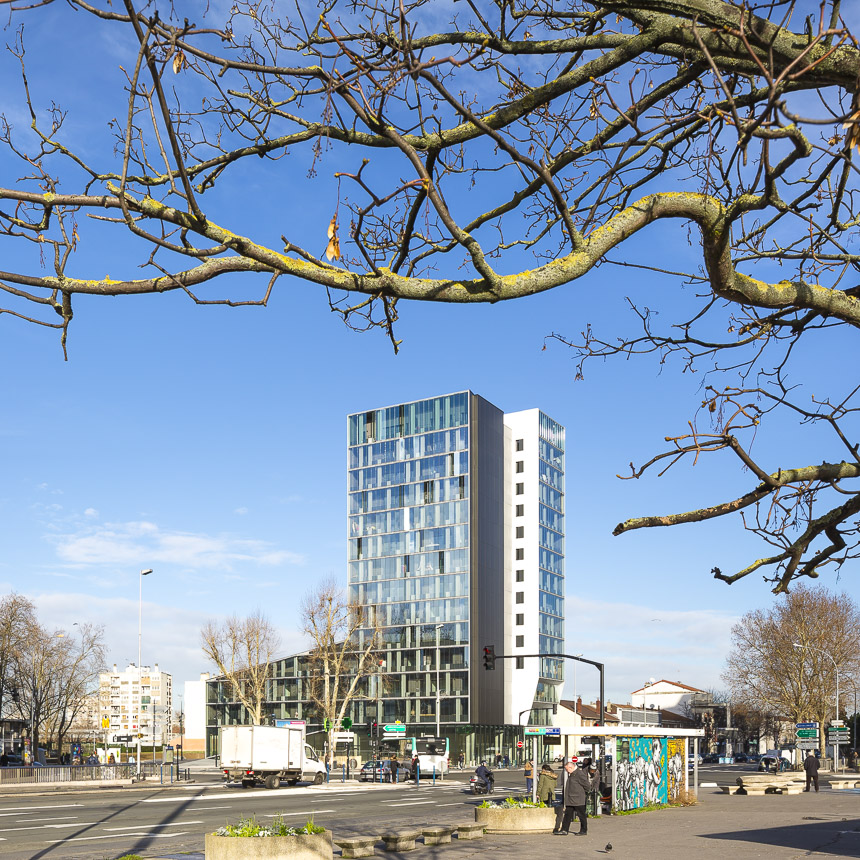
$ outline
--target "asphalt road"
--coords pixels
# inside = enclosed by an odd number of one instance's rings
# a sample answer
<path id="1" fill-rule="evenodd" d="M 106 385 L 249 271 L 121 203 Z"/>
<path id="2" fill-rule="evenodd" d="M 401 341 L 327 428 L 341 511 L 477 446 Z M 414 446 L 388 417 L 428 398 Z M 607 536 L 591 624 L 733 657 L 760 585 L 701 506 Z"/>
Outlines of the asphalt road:
<path id="1" fill-rule="evenodd" d="M 468 793 L 468 774 L 457 774 L 437 784 L 386 786 L 335 783 L 319 787 L 285 786 L 274 790 L 218 785 L 190 785 L 183 789 L 119 789 L 88 793 L 71 792 L 0 798 L 0 855 L 6 860 L 41 858 L 105 860 L 133 852 L 155 857 L 203 850 L 204 834 L 228 822 L 252 815 L 264 822 L 281 813 L 286 821 L 301 826 L 309 818 L 339 834 L 368 833 L 375 829 L 473 820 L 472 807 L 483 800 Z M 522 792 L 525 786 L 521 771 L 498 776 L 496 796 Z"/>
<path id="2" fill-rule="evenodd" d="M 301 786 L 267 790 L 261 787 L 246 790 L 221 784 L 217 773 L 195 773 L 198 783 L 180 788 L 149 787 L 80 793 L 70 792 L 0 798 L 0 855 L 11 860 L 34 860 L 38 858 L 109 860 L 134 852 L 152 857 L 203 851 L 204 834 L 253 814 L 264 822 L 281 813 L 286 821 L 301 826 L 309 818 L 341 835 L 365 833 L 386 828 L 473 820 L 472 808 L 483 800 L 468 793 L 469 771 L 452 773 L 444 782 L 386 786 L 336 782 L 320 787 Z M 740 773 L 755 771 L 756 765 L 702 765 L 699 770 L 701 784 L 733 783 Z M 496 797 L 524 793 L 522 770 L 497 773 Z"/>

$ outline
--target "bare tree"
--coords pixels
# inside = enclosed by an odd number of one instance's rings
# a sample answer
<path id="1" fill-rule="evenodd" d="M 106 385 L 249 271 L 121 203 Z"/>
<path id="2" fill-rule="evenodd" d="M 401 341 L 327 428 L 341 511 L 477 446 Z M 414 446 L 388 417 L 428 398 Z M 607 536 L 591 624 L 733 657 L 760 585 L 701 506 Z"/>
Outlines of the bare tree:
<path id="1" fill-rule="evenodd" d="M 603 265 L 655 269 L 675 291 L 630 301 L 635 332 L 621 325 L 604 336 L 576 320 L 581 337 L 553 336 L 577 350 L 580 371 L 590 358 L 647 354 L 703 372 L 701 410 L 685 429 L 667 433 L 668 448 L 631 470 L 631 477 L 721 451 L 753 476 L 743 492 L 687 511 L 625 519 L 615 532 L 699 522 L 732 514 L 773 548 L 735 573 L 711 572 L 728 584 L 760 570 L 780 593 L 796 580 L 857 556 L 860 542 L 858 387 L 818 376 L 810 398 L 793 386 L 802 343 L 837 343 L 860 326 L 860 254 L 854 241 L 860 214 L 855 152 L 860 145 L 860 50 L 838 0 L 476 0 L 448 7 L 419 0 L 325 0 L 320 9 L 250 0 L 196 8 L 197 21 L 166 0 L 147 2 L 1 0 L 16 22 L 43 15 L 91 16 L 77 51 L 101 57 L 104 40 L 129 54 L 123 63 L 105 55 L 106 77 L 121 74 L 122 94 L 107 87 L 74 127 L 107 128 L 109 137 L 77 152 L 53 85 L 44 88 L 26 76 L 28 56 L 20 29 L 8 54 L 20 77 L 15 90 L 7 73 L 0 143 L 19 170 L 0 192 L 0 237 L 9 248 L 0 277 L 1 313 L 61 331 L 63 347 L 78 297 L 153 295 L 178 289 L 198 304 L 265 305 L 285 275 L 319 286 L 335 312 L 354 328 L 381 328 L 397 348 L 395 325 L 404 299 L 467 304 L 518 299 L 571 284 Z M 751 446 L 780 415 L 799 420 L 815 449 L 798 462 L 770 462 Z M 332 200 L 311 241 L 286 208 L 284 235 L 260 211 L 284 211 L 284 181 L 297 199 L 306 191 Z M 630 251 L 630 238 L 649 228 L 654 248 L 687 241 L 696 260 L 683 271 Z M 78 251 L 108 243 L 126 250 L 123 272 L 79 271 Z M 77 75 L 59 52 L 54 59 L 57 80 Z M 10 116 L 28 115 L 29 127 L 15 128 Z M 256 297 L 247 294 L 248 279 L 261 282 Z M 233 194 L 231 180 L 255 193 Z M 306 186 L 324 173 L 331 182 Z"/>
<path id="2" fill-rule="evenodd" d="M 15 670 L 19 654 L 26 645 L 28 632 L 36 625 L 35 605 L 28 599 L 14 592 L 0 599 L 0 719 L 3 715 L 5 707 L 14 699 L 20 698 L 21 679 L 16 676 Z"/>
<path id="3" fill-rule="evenodd" d="M 362 682 L 366 682 L 370 675 L 378 675 L 377 651 L 380 645 L 381 633 L 369 610 L 357 603 L 348 601 L 343 589 L 332 580 L 322 583 L 304 599 L 301 612 L 303 632 L 308 636 L 312 644 L 309 653 L 310 674 L 308 692 L 311 705 L 318 712 L 321 722 L 327 720 L 329 724 L 328 751 L 329 766 L 333 763 L 333 732 L 348 714 L 351 703 L 363 694 Z"/>
<path id="4" fill-rule="evenodd" d="M 834 713 L 836 705 L 836 674 L 830 658 L 838 665 L 842 692 L 855 684 L 860 674 L 860 609 L 846 593 L 834 594 L 825 589 L 798 585 L 789 594 L 780 596 L 772 608 L 747 612 L 732 630 L 732 649 L 727 658 L 723 679 L 729 686 L 734 698 L 761 710 L 783 715 L 795 723 L 810 720 L 818 721 L 822 728 L 820 742 L 824 747 L 824 725 Z"/>
<path id="5" fill-rule="evenodd" d="M 223 622 L 208 621 L 201 631 L 201 644 L 204 654 L 217 668 L 229 693 L 245 707 L 252 724 L 262 724 L 264 704 L 267 700 L 270 665 L 280 646 L 280 635 L 268 619 L 259 610 L 246 618 L 232 616 Z"/>
<path id="6" fill-rule="evenodd" d="M 56 749 L 61 750 L 66 735 L 86 706 L 88 698 L 98 694 L 99 673 L 106 668 L 105 659 L 104 626 L 85 623 L 77 625 L 78 633 L 64 635 L 54 650 L 51 685 L 53 694 L 51 698 L 51 713 L 47 716 Z"/>

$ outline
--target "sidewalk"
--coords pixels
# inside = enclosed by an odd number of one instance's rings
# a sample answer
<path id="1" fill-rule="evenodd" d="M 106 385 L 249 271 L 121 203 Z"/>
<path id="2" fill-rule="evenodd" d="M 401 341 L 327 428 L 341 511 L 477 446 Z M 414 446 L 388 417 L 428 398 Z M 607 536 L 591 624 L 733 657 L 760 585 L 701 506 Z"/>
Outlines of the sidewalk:
<path id="1" fill-rule="evenodd" d="M 625 860 L 740 860 L 791 860 L 812 855 L 816 858 L 860 857 L 860 794 L 833 790 L 790 796 L 770 795 L 755 797 L 731 796 L 704 789 L 697 806 L 630 815 L 610 816 L 590 820 L 588 837 L 522 836 L 487 835 L 481 840 L 460 842 L 455 838 L 450 845 L 433 847 L 420 846 L 407 854 L 384 854 L 394 858 L 454 860 L 520 860 L 524 857 L 550 856 L 581 857 L 610 856 Z M 412 823 L 398 822 L 397 829 L 440 823 L 454 823 L 472 814 L 470 809 L 416 812 Z M 149 860 L 179 860 L 180 855 L 149 855 Z M 369 822 L 363 831 L 369 833 L 386 825 L 381 822 Z M 204 860 L 203 854 L 181 854 L 181 860 Z M 340 857 L 340 849 L 335 846 L 335 857 Z"/>

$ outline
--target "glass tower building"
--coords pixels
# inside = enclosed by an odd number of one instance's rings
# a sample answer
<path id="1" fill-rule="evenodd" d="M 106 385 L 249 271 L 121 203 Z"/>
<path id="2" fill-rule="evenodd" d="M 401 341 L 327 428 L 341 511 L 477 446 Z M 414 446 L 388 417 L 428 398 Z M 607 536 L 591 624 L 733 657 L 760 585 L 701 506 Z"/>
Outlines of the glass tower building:
<path id="1" fill-rule="evenodd" d="M 483 398 L 468 391 L 348 415 L 348 584 L 351 599 L 368 608 L 368 618 L 382 629 L 385 679 L 379 697 L 382 708 L 379 718 L 385 722 L 500 725 L 517 723 L 517 713 L 537 702 L 554 702 L 563 676 L 560 660 L 517 657 L 517 653 L 560 653 L 563 649 L 563 428 L 536 409 L 507 416 Z M 479 655 L 487 643 L 512 659 L 497 662 L 497 671 L 484 671 Z"/>

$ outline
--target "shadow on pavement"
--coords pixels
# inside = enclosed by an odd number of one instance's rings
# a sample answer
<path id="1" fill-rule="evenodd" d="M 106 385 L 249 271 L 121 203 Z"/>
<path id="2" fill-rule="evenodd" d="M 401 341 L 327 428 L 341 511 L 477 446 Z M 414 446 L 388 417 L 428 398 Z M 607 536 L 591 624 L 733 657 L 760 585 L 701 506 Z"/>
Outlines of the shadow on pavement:
<path id="1" fill-rule="evenodd" d="M 825 820 L 816 820 L 815 816 L 810 816 L 805 823 L 792 826 L 742 830 L 722 833 L 702 834 L 699 838 L 755 843 L 801 850 L 821 852 L 833 856 L 860 857 L 860 818 L 829 818 Z"/>

